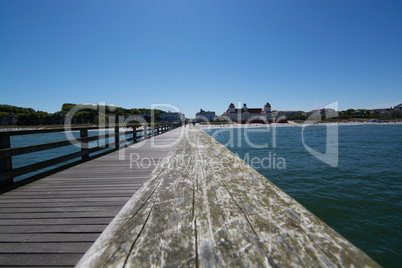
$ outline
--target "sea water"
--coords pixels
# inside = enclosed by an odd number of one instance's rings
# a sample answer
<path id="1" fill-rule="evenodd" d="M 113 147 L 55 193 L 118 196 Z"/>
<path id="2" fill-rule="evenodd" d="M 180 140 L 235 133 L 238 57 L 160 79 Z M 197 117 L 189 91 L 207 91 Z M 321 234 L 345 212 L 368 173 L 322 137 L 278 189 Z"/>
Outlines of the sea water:
<path id="1" fill-rule="evenodd" d="M 396 267 L 402 263 L 402 159 L 402 125 L 396 124 L 392 125 L 379 124 L 375 125 L 343 125 L 334 127 L 329 135 L 337 134 L 332 138 L 338 153 L 336 164 L 323 162 L 309 152 L 308 147 L 322 154 L 327 152 L 327 125 L 314 125 L 303 128 L 299 126 L 239 129 L 220 128 L 206 131 L 284 191 L 291 196 L 326 223 L 382 265 L 386 267 Z"/>

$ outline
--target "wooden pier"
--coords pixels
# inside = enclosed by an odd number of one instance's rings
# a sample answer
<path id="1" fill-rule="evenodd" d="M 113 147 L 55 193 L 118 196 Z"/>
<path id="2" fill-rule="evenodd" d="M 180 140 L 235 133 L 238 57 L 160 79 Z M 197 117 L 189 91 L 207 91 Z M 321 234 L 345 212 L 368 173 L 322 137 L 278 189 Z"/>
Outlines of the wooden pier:
<path id="1" fill-rule="evenodd" d="M 175 149 L 128 202 L 77 265 L 79 267 L 162 267 L 303 267 L 375 267 L 379 266 L 373 260 L 345 239 L 256 171 L 203 131 L 192 126 L 187 128 L 186 135 Z"/>
<path id="2" fill-rule="evenodd" d="M 47 267 L 70 267 L 75 265 L 124 205 L 141 186 L 156 166 L 159 159 L 167 155 L 176 145 L 176 140 L 180 137 L 181 127 L 157 136 L 137 143 L 93 160 L 78 165 L 7 192 L 0 195 L 0 266 Z M 144 161 L 141 166 L 136 165 L 137 156 L 155 159 L 155 163 Z M 119 159 L 123 151 L 126 160 Z M 130 154 L 135 154 L 133 159 L 130 163 Z"/>
<path id="3" fill-rule="evenodd" d="M 126 161 L 118 160 L 120 151 L 87 162 L 6 193 L 0 196 L 0 266 L 34 266 L 121 267 L 178 267 L 217 267 L 221 266 L 254 267 L 379 267 L 372 259 L 345 239 L 256 171 L 203 131 L 193 126 L 186 126 L 183 138 L 179 138 L 182 127 L 152 138 L 157 143 L 170 145 L 164 148 L 147 145 L 134 144 L 125 149 Z M 134 170 L 138 162 L 138 156 L 145 159 L 163 159 L 158 165 L 152 163 L 147 170 L 140 168 Z M 133 152 L 135 159 L 129 157 Z"/>

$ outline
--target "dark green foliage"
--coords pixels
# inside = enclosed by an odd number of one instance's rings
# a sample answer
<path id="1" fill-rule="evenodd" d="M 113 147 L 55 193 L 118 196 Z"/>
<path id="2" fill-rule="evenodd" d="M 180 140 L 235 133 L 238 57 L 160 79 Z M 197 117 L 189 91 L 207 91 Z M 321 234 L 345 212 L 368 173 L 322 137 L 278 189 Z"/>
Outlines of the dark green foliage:
<path id="1" fill-rule="evenodd" d="M 393 118 L 402 118 L 402 111 L 400 111 L 394 110 L 390 112 L 390 116 Z"/>
<path id="2" fill-rule="evenodd" d="M 6 113 L 7 115 L 11 112 L 14 114 L 30 114 L 35 112 L 36 111 L 31 108 L 25 108 L 8 105 L 0 105 L 0 113 L 2 114 Z"/>
<path id="3" fill-rule="evenodd" d="M 300 115 L 302 114 L 298 115 L 288 116 L 285 118 L 288 120 L 306 120 L 308 117 L 304 115 Z"/>
<path id="4" fill-rule="evenodd" d="M 363 109 L 356 110 L 352 109 L 347 110 L 338 112 L 337 116 L 326 119 L 325 114 L 321 114 L 321 121 L 329 121 L 333 122 L 345 120 L 349 121 L 352 120 L 357 120 L 366 121 L 370 119 L 389 120 L 394 120 L 402 117 L 402 111 L 393 110 L 388 113 L 382 114 L 377 113 L 371 110 Z M 307 120 L 310 116 L 303 115 L 299 115 L 287 116 L 286 119 L 291 120 L 299 121 L 303 121 Z"/>
<path id="5" fill-rule="evenodd" d="M 10 114 L 10 112 L 15 116 L 17 125 L 41 125 L 64 124 L 67 115 L 75 106 L 77 110 L 74 114 L 71 122 L 74 124 L 98 124 L 100 119 L 106 123 L 108 123 L 110 118 L 113 118 L 117 115 L 126 118 L 133 116 L 142 116 L 147 122 L 151 122 L 151 109 L 142 108 L 136 109 L 138 108 L 127 109 L 120 107 L 109 106 L 103 107 L 99 107 L 99 105 L 79 105 L 71 103 L 64 103 L 61 108 L 62 109 L 54 114 L 41 111 L 36 111 L 31 108 L 25 108 L 8 105 L 0 105 L 0 120 Z M 153 110 L 156 122 L 160 119 L 159 115 L 165 111 L 160 110 Z"/>
<path id="6" fill-rule="evenodd" d="M 72 108 L 76 106 L 76 104 L 68 103 L 64 103 L 62 106 L 61 112 L 62 111 L 68 113 Z"/>

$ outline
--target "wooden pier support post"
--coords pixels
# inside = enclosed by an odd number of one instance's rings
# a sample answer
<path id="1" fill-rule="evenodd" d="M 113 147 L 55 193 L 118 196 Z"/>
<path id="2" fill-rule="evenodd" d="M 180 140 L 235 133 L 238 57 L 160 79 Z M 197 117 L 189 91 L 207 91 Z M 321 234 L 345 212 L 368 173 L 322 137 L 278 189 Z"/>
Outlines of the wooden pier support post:
<path id="1" fill-rule="evenodd" d="M 133 132 L 133 143 L 136 143 L 137 141 L 137 134 L 136 130 L 137 132 L 137 127 L 134 127 L 132 128 Z"/>
<path id="2" fill-rule="evenodd" d="M 2 159 L 0 159 L 0 174 L 2 175 L 0 181 L 0 187 L 4 187 L 13 183 L 13 178 L 11 174 L 12 166 L 12 160 L 11 155 L 10 157 L 6 157 Z M 4 134 L 0 134 L 0 149 L 5 149 L 10 148 L 11 145 L 10 140 L 10 135 Z"/>
<path id="3" fill-rule="evenodd" d="M 119 149 L 120 147 L 120 143 L 119 126 L 119 117 L 117 114 L 115 117 L 115 126 L 114 130 L 115 138 L 115 149 Z"/>
<path id="4" fill-rule="evenodd" d="M 82 156 L 82 160 L 88 159 L 89 157 L 89 150 L 88 141 L 81 141 L 81 151 L 85 154 L 83 155 Z M 81 130 L 80 131 L 80 138 L 84 138 L 88 137 L 88 131 L 87 129 L 83 129 Z"/>

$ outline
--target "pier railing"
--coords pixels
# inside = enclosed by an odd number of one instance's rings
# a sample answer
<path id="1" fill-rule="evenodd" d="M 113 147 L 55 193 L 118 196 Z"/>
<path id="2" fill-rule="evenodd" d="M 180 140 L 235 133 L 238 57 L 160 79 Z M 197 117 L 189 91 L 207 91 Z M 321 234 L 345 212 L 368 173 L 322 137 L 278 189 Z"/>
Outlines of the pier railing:
<path id="1" fill-rule="evenodd" d="M 137 142 L 166 132 L 180 126 L 182 124 L 156 124 L 141 126 L 136 125 L 131 126 L 115 124 L 113 125 L 105 126 L 106 131 L 111 133 L 89 136 L 88 130 L 99 130 L 99 126 L 89 127 L 73 127 L 67 130 L 63 128 L 57 128 L 9 131 L 0 131 L 0 193 L 47 175 L 69 166 L 70 165 L 64 165 L 60 167 L 55 166 L 74 159 L 79 159 L 70 164 L 75 164 L 89 159 L 118 149 L 124 144 Z M 17 147 L 11 147 L 11 137 L 21 135 L 29 135 L 45 133 L 64 132 L 75 132 L 79 132 L 79 138 L 69 139 L 60 141 Z M 13 157 L 21 155 L 63 147 L 75 145 L 81 148 L 81 149 L 73 153 L 66 154 L 61 156 L 16 168 L 13 168 Z M 20 181 L 16 182 L 14 178 L 38 171 L 50 167 L 57 167 L 49 171 L 45 171 Z M 103 144 L 98 143 L 98 146 L 90 147 L 88 142 L 99 141 L 106 140 Z M 120 131 L 121 126 L 131 130 L 125 131 Z M 121 136 L 126 137 L 121 140 Z M 98 153 L 103 150 L 106 152 Z M 111 143 L 110 139 L 114 140 Z"/>

